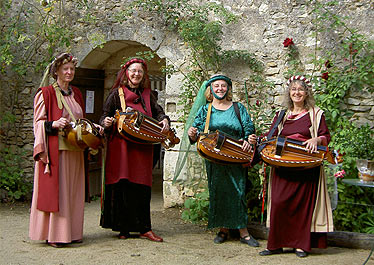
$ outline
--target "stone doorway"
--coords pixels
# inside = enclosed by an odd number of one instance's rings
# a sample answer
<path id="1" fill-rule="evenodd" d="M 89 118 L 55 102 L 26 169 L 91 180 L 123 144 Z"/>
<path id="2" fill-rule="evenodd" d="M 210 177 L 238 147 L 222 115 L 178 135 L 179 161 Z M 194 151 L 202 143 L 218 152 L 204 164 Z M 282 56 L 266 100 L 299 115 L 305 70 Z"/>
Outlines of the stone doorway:
<path id="1" fill-rule="evenodd" d="M 83 88 L 92 80 L 96 80 L 100 79 L 100 91 L 95 92 L 95 102 L 94 113 L 89 119 L 98 122 L 102 113 L 102 107 L 109 92 L 115 80 L 118 71 L 127 58 L 139 56 L 138 54 L 153 52 L 150 48 L 138 42 L 123 40 L 113 40 L 105 43 L 102 47 L 98 47 L 92 50 L 83 58 L 77 70 L 76 77 L 77 86 L 81 89 L 84 96 L 86 99 L 86 90 L 90 90 L 90 88 Z M 158 102 L 165 110 L 165 104 L 166 92 L 165 94 L 166 79 L 165 75 L 161 70 L 166 64 L 166 60 L 156 56 L 150 60 L 146 59 L 151 83 L 151 89 L 158 92 Z M 162 194 L 163 188 L 163 172 L 164 165 L 163 161 L 164 155 L 164 150 L 156 148 L 155 152 L 158 152 L 160 159 L 155 165 L 153 171 L 153 191 Z M 100 195 L 101 178 L 100 174 L 101 168 L 101 156 L 97 155 L 95 159 L 95 165 L 90 168 L 90 189 L 91 195 Z M 81 73 L 84 76 L 81 78 Z"/>
<path id="2" fill-rule="evenodd" d="M 76 70 L 74 80 L 70 83 L 74 86 L 78 87 L 82 93 L 85 104 L 86 110 L 86 118 L 98 124 L 102 113 L 103 103 L 104 84 L 105 78 L 105 71 L 98 69 L 90 69 L 78 67 Z M 98 155 L 89 155 L 87 151 L 85 154 L 86 173 L 89 177 L 89 186 L 86 186 L 86 191 L 88 188 L 90 196 L 100 196 L 101 192 L 101 170 L 102 152 L 100 149 Z"/>

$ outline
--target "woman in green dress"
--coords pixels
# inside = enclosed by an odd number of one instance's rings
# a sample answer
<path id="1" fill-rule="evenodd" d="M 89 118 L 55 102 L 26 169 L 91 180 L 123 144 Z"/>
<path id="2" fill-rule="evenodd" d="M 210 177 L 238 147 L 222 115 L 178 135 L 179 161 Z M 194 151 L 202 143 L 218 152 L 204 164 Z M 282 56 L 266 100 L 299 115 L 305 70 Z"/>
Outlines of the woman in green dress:
<path id="1" fill-rule="evenodd" d="M 247 227 L 248 220 L 246 202 L 246 193 L 247 169 L 240 165 L 224 165 L 211 162 L 206 159 L 206 167 L 208 179 L 209 199 L 210 204 L 209 207 L 208 228 L 221 228 L 214 240 L 217 244 L 225 242 L 227 240 L 229 229 L 238 229 L 240 234 L 240 242 L 247 244 L 258 248 L 259 244 L 248 232 Z M 246 109 L 242 104 L 237 103 L 239 113 L 236 113 L 234 105 L 232 101 L 232 82 L 227 76 L 221 75 L 214 75 L 206 84 L 205 98 L 212 103 L 212 107 L 209 125 L 209 131 L 213 131 L 218 130 L 236 139 L 243 139 L 242 149 L 249 152 L 252 144 L 256 142 L 254 126 Z M 204 131 L 209 104 L 204 104 L 199 110 L 192 125 L 188 130 L 188 134 L 191 143 L 196 143 L 199 133 Z"/>

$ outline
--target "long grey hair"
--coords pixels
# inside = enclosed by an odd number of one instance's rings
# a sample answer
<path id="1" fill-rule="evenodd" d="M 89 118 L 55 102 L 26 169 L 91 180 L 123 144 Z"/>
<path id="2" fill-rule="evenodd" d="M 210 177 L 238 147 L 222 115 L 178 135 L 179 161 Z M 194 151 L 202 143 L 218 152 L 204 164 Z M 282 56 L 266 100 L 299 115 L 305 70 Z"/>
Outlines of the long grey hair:
<path id="1" fill-rule="evenodd" d="M 296 83 L 297 84 L 301 85 L 306 92 L 306 97 L 304 101 L 304 108 L 307 110 L 315 106 L 315 100 L 313 95 L 312 86 L 310 85 L 306 82 L 302 80 L 295 79 L 287 83 L 288 85 L 287 84 L 286 90 L 284 96 L 284 100 L 283 105 L 288 108 L 288 109 L 293 110 L 294 105 L 292 100 L 290 96 L 290 91 L 292 84 Z"/>

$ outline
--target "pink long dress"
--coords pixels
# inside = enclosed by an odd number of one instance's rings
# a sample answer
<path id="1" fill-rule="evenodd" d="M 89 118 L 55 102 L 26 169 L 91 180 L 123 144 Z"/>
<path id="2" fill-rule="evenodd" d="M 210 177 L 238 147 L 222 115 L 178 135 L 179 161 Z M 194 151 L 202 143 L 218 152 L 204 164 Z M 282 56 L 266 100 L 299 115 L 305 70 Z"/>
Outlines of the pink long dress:
<path id="1" fill-rule="evenodd" d="M 32 201 L 30 218 L 29 235 L 32 240 L 48 240 L 48 242 L 61 243 L 69 243 L 75 240 L 81 240 L 83 236 L 84 198 L 84 191 L 85 187 L 84 178 L 84 162 L 83 151 L 75 151 L 59 150 L 59 212 L 45 212 L 37 209 L 38 184 L 39 176 L 38 178 L 39 167 L 41 163 L 45 162 L 46 154 L 41 153 L 41 160 L 35 162 L 34 189 Z M 35 141 L 34 146 L 42 144 L 46 150 L 47 145 L 44 124 L 47 119 L 45 106 L 42 93 L 40 90 L 36 95 L 34 101 L 34 129 Z M 74 98 L 74 92 L 70 95 L 64 97 L 73 114 L 76 119 L 84 117 L 82 109 Z M 68 113 L 64 108 L 62 116 L 71 120 Z"/>

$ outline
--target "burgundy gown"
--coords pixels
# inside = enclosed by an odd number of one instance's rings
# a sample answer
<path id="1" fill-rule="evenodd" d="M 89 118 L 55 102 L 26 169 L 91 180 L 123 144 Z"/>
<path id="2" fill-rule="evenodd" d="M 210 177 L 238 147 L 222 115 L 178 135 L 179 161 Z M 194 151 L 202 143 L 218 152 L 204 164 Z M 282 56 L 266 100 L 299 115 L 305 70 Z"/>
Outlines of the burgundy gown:
<path id="1" fill-rule="evenodd" d="M 303 170 L 296 170 L 284 167 L 282 168 L 274 168 L 272 176 L 271 189 L 271 199 L 270 228 L 267 249 L 272 250 L 284 247 L 299 248 L 305 251 L 310 251 L 312 247 L 325 248 L 327 245 L 327 238 L 326 233 L 311 233 L 311 225 L 313 212 L 316 200 L 319 180 L 320 167 Z M 296 116 L 289 116 L 285 122 L 282 130 L 279 135 L 289 137 L 298 140 L 304 141 L 311 138 L 310 130 L 311 122 L 309 112 Z M 326 145 L 330 140 L 330 136 L 324 116 L 322 116 L 318 132 L 318 136 L 323 136 L 323 141 Z M 274 132 L 274 136 L 278 134 L 278 129 Z M 272 124 L 275 124 L 276 116 Z"/>

